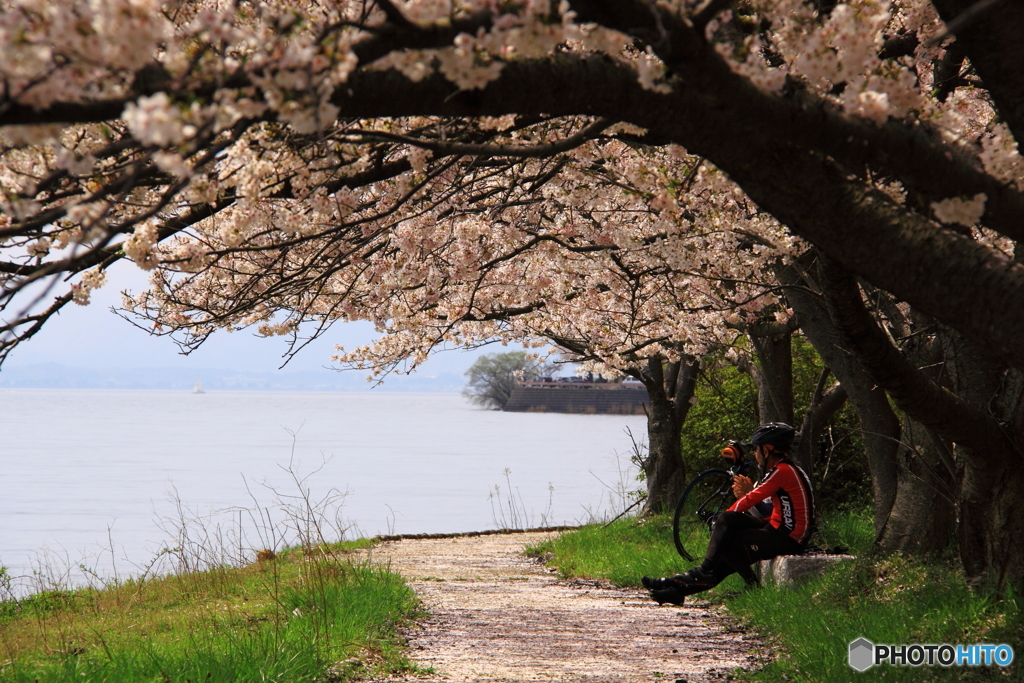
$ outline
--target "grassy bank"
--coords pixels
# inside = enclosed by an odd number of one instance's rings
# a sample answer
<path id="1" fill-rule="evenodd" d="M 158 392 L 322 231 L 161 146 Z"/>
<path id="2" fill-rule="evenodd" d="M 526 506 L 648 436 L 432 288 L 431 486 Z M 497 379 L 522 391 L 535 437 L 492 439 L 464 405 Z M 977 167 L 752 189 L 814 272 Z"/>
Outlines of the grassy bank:
<path id="1" fill-rule="evenodd" d="M 290 550 L 243 568 L 217 568 L 142 581 L 127 581 L 101 589 L 51 591 L 0 604 L 0 682 L 61 681 L 175 683 L 210 681 L 306 681 L 343 680 L 353 674 L 381 673 L 409 668 L 396 636 L 397 627 L 412 617 L 417 609 L 415 597 L 399 576 L 384 568 L 351 559 L 352 543 Z"/>
<path id="2" fill-rule="evenodd" d="M 846 545 L 859 557 L 796 589 L 772 586 L 744 592 L 742 581 L 735 575 L 700 597 L 724 604 L 731 613 L 762 636 L 778 655 L 760 671 L 737 674 L 740 679 L 763 682 L 884 680 L 891 681 L 941 681 L 1024 680 L 1024 668 L 1018 663 L 1004 670 L 996 667 L 878 667 L 859 674 L 847 665 L 848 643 L 861 637 L 880 644 L 927 643 L 1009 643 L 1019 657 L 1024 655 L 1024 619 L 1019 598 L 1011 597 L 1001 601 L 970 591 L 954 563 L 948 559 L 916 560 L 897 555 L 883 556 L 871 552 L 870 517 L 850 513 L 826 521 L 822 534 L 822 546 Z M 668 576 L 689 568 L 674 552 L 668 519 L 652 519 L 640 525 L 626 519 L 606 527 L 592 526 L 563 536 L 531 551 L 551 554 L 551 562 L 565 576 L 605 578 L 619 585 L 639 585 L 640 576 Z"/>

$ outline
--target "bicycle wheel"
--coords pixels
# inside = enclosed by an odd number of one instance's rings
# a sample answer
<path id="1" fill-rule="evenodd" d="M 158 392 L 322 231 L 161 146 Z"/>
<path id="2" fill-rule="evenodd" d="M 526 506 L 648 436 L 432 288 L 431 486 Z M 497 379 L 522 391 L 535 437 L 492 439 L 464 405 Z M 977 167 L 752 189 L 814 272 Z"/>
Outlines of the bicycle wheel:
<path id="1" fill-rule="evenodd" d="M 696 561 L 692 552 L 700 553 L 709 540 L 711 523 L 718 513 L 725 510 L 735 500 L 731 489 L 732 477 L 727 471 L 719 469 L 710 469 L 701 473 L 687 486 L 678 502 L 673 519 L 673 539 L 678 553 L 684 558 L 690 561 Z"/>

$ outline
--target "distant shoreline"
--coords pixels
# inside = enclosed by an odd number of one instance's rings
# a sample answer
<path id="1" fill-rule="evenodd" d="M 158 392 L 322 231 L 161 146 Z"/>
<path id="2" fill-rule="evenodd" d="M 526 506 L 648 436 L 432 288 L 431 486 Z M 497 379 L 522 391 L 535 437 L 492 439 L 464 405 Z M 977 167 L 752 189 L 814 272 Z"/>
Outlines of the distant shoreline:
<path id="1" fill-rule="evenodd" d="M 181 368 L 159 367 L 131 368 L 87 368 L 71 367 L 53 363 L 19 366 L 0 367 L 0 389 L 104 389 L 192 391 L 199 378 L 206 392 L 231 391 L 295 391 L 362 392 L 369 391 L 433 393 L 460 393 L 465 385 L 464 376 L 453 372 L 446 372 L 431 376 L 414 374 L 389 376 L 380 384 L 366 381 L 366 371 L 339 371 L 326 368 L 321 371 L 258 371 L 217 368 Z"/>

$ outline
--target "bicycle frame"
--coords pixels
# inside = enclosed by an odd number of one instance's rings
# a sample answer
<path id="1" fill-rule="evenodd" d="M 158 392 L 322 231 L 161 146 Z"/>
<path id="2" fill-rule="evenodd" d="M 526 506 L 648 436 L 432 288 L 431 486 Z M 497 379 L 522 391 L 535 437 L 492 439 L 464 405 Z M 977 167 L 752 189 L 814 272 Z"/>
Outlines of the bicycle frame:
<path id="1" fill-rule="evenodd" d="M 735 476 L 749 473 L 752 469 L 756 469 L 756 464 L 749 461 L 740 461 L 728 469 L 712 468 L 699 473 L 687 486 L 678 502 L 673 520 L 673 539 L 677 550 L 681 556 L 688 560 L 694 561 L 694 555 L 690 552 L 695 539 L 694 535 L 698 527 L 704 527 L 709 533 L 717 515 L 727 507 L 732 497 L 732 481 Z M 685 548 L 689 544 L 691 549 Z"/>
<path id="2" fill-rule="evenodd" d="M 708 507 L 709 503 L 714 502 L 721 498 L 727 497 L 732 491 L 732 478 L 738 475 L 747 473 L 753 467 L 757 466 L 751 462 L 742 462 L 725 470 L 717 468 L 711 468 L 700 473 L 694 480 L 695 481 L 702 475 L 707 472 L 721 472 L 729 477 L 728 481 L 697 507 L 696 513 L 699 518 L 710 526 L 714 518 L 721 510 L 717 508 L 713 510 Z"/>

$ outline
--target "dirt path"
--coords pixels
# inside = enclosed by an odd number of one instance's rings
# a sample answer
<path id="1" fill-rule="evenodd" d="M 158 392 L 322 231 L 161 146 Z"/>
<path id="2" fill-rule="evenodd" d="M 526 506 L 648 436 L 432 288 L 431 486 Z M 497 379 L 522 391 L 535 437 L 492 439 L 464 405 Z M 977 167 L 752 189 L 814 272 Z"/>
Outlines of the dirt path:
<path id="1" fill-rule="evenodd" d="M 618 588 L 592 581 L 563 581 L 538 561 L 521 555 L 524 546 L 552 536 L 548 532 L 467 537 L 389 541 L 371 551 L 375 561 L 390 561 L 392 568 L 405 576 L 423 602 L 430 615 L 408 632 L 411 657 L 423 667 L 431 667 L 436 673 L 396 680 L 437 682 L 560 681 L 577 683 L 673 681 L 702 682 L 723 680 L 732 668 L 754 666 L 757 640 L 749 634 L 730 627 L 729 621 L 706 603 L 696 601 L 681 608 L 656 606 L 642 590 Z"/>

